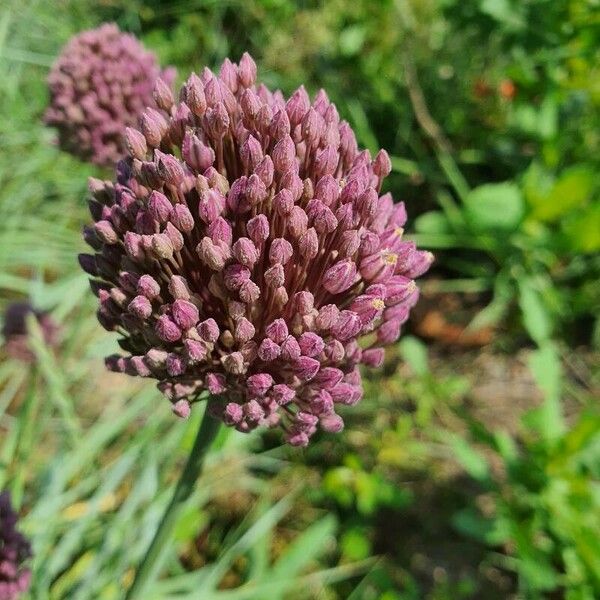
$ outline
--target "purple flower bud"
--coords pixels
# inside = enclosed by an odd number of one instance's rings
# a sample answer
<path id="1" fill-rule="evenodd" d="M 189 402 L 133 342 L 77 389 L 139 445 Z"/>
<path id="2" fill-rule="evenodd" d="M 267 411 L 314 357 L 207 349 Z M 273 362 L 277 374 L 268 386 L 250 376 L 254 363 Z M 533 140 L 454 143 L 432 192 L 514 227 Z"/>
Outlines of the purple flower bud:
<path id="1" fill-rule="evenodd" d="M 298 238 L 307 231 L 308 222 L 308 218 L 304 210 L 298 206 L 294 206 L 291 211 L 288 218 L 287 225 L 288 230 L 293 238 L 297 239 Z"/>
<path id="2" fill-rule="evenodd" d="M 397 319 L 393 319 L 386 321 L 384 321 L 377 331 L 377 338 L 379 343 L 384 344 L 389 344 L 393 343 L 397 340 L 400 335 L 401 322 Z"/>
<path id="3" fill-rule="evenodd" d="M 247 238 L 239 238 L 233 245 L 232 250 L 233 256 L 243 265 L 251 269 L 253 268 L 259 257 L 258 250 L 251 240 Z"/>
<path id="4" fill-rule="evenodd" d="M 95 223 L 94 228 L 97 235 L 102 241 L 106 244 L 112 245 L 117 243 L 119 238 L 112 225 L 109 221 L 102 220 Z"/>
<path id="5" fill-rule="evenodd" d="M 264 279 L 266 284 L 269 288 L 276 289 L 284 285 L 285 281 L 285 274 L 284 267 L 280 264 L 276 264 L 266 270 L 264 274 Z"/>
<path id="6" fill-rule="evenodd" d="M 268 239 L 270 230 L 268 221 L 265 215 L 260 214 L 248 221 L 246 225 L 248 235 L 253 242 L 258 246 Z"/>
<path id="7" fill-rule="evenodd" d="M 296 396 L 295 390 L 284 384 L 277 384 L 273 386 L 271 394 L 272 397 L 278 405 L 283 406 L 289 404 Z"/>
<path id="8" fill-rule="evenodd" d="M 245 51 L 240 61 L 238 71 L 238 76 L 239 82 L 243 87 L 248 88 L 252 86 L 256 80 L 257 70 L 255 62 L 249 54 Z"/>
<path id="9" fill-rule="evenodd" d="M 156 234 L 151 237 L 151 247 L 153 255 L 158 259 L 168 259 L 172 258 L 175 249 L 171 240 L 168 235 L 164 234 Z"/>
<path id="10" fill-rule="evenodd" d="M 317 256 L 319 249 L 319 239 L 316 231 L 314 228 L 310 228 L 302 235 L 298 241 L 301 256 L 307 260 L 312 260 Z"/>
<path id="11" fill-rule="evenodd" d="M 339 340 L 344 341 L 356 336 L 362 328 L 362 324 L 359 315 L 352 311 L 346 310 L 342 310 L 332 330 L 333 335 Z"/>
<path id="12" fill-rule="evenodd" d="M 174 103 L 174 99 L 172 91 L 168 84 L 160 78 L 157 79 L 154 86 L 153 97 L 158 107 L 163 110 L 169 112 Z"/>
<path id="13" fill-rule="evenodd" d="M 138 294 L 142 295 L 151 300 L 155 298 L 160 295 L 161 289 L 159 285 L 153 277 L 149 275 L 142 275 L 139 279 L 137 285 L 137 290 Z"/>
<path id="14" fill-rule="evenodd" d="M 166 196 L 160 192 L 153 190 L 148 199 L 148 211 L 153 218 L 160 223 L 166 223 L 170 218 L 172 211 L 172 204 Z"/>
<path id="15" fill-rule="evenodd" d="M 166 342 L 171 343 L 175 342 L 181 338 L 181 329 L 166 315 L 161 315 L 156 322 L 155 329 L 156 333 L 160 339 Z"/>
<path id="16" fill-rule="evenodd" d="M 332 294 L 336 294 L 341 293 L 349 289 L 355 282 L 357 273 L 356 264 L 348 259 L 339 261 L 327 269 L 322 280 L 323 287 Z"/>
<path id="17" fill-rule="evenodd" d="M 309 357 L 317 357 L 323 350 L 325 345 L 323 339 L 317 334 L 310 332 L 305 332 L 300 337 L 298 341 L 302 354 Z"/>
<path id="18" fill-rule="evenodd" d="M 309 437 L 306 433 L 302 432 L 291 432 L 286 434 L 285 438 L 287 443 L 288 443 L 292 446 L 299 447 L 306 447 L 309 442 Z"/>
<path id="19" fill-rule="evenodd" d="M 255 327 L 249 320 L 243 317 L 237 321 L 234 335 L 237 342 L 243 343 L 253 338 L 255 334 Z"/>
<path id="20" fill-rule="evenodd" d="M 285 136 L 279 140 L 275 146 L 271 155 L 275 169 L 281 173 L 285 173 L 296 164 L 296 155 L 294 143 L 290 136 Z"/>
<path id="21" fill-rule="evenodd" d="M 211 394 L 216 395 L 224 393 L 227 389 L 226 383 L 226 379 L 224 375 L 215 373 L 208 373 L 206 376 L 206 386 L 208 390 Z"/>
<path id="22" fill-rule="evenodd" d="M 233 375 L 241 375 L 244 371 L 244 358 L 241 352 L 233 352 L 233 353 L 226 355 L 221 358 L 221 361 L 225 370 L 229 373 Z"/>
<path id="23" fill-rule="evenodd" d="M 269 259 L 272 265 L 273 264 L 277 263 L 285 265 L 293 255 L 293 249 L 291 244 L 284 238 L 277 238 L 272 241 L 269 252 Z"/>
<path id="24" fill-rule="evenodd" d="M 290 335 L 280 344 L 281 348 L 281 356 L 284 360 L 292 362 L 298 360 L 301 355 L 301 350 L 299 345 L 297 341 L 293 336 Z"/>
<path id="25" fill-rule="evenodd" d="M 171 222 L 175 227 L 181 231 L 186 232 L 191 232 L 194 228 L 194 220 L 187 206 L 180 204 L 175 204 L 173 208 L 173 212 L 171 218 Z"/>
<path id="26" fill-rule="evenodd" d="M 240 299 L 244 302 L 249 303 L 249 304 L 257 301 L 260 296 L 260 289 L 252 280 L 246 280 L 241 286 L 239 292 Z"/>
<path id="27" fill-rule="evenodd" d="M 294 206 L 294 200 L 290 191 L 284 188 L 277 193 L 273 199 L 273 206 L 275 210 L 280 216 L 284 217 L 290 214 Z"/>
<path id="28" fill-rule="evenodd" d="M 248 388 L 251 394 L 255 396 L 264 396 L 272 386 L 274 382 L 273 378 L 270 374 L 264 373 L 248 376 L 247 382 Z"/>
<path id="29" fill-rule="evenodd" d="M 205 360 L 208 354 L 206 346 L 201 342 L 196 340 L 190 339 L 184 340 L 185 353 L 187 362 L 192 365 L 201 362 Z"/>
<path id="30" fill-rule="evenodd" d="M 185 364 L 181 356 L 175 353 L 168 353 L 166 360 L 166 368 L 169 375 L 173 377 L 176 377 L 183 374 L 185 371 Z"/>
<path id="31" fill-rule="evenodd" d="M 336 323 L 339 317 L 339 311 L 338 307 L 334 304 L 330 304 L 324 306 L 319 309 L 319 313 L 316 319 L 316 324 L 319 329 L 325 331 L 331 330 Z"/>
<path id="32" fill-rule="evenodd" d="M 224 422 L 228 425 L 235 425 L 241 422 L 243 415 L 243 410 L 242 406 L 234 402 L 230 402 L 225 407 L 223 416 Z"/>
<path id="33" fill-rule="evenodd" d="M 303 291 L 295 294 L 294 299 L 294 306 L 296 311 L 301 315 L 305 315 L 309 314 L 312 310 L 314 306 L 314 297 L 311 292 Z"/>
<path id="34" fill-rule="evenodd" d="M 177 275 L 173 275 L 170 279 L 168 286 L 169 291 L 175 300 L 176 299 L 189 300 L 191 295 L 190 290 L 188 283 L 184 277 Z"/>
<path id="35" fill-rule="evenodd" d="M 286 105 L 286 111 L 289 118 L 289 122 L 291 123 L 292 127 L 296 127 L 300 122 L 310 107 L 310 103 L 308 95 L 302 85 L 301 87 L 292 94 Z"/>
<path id="36" fill-rule="evenodd" d="M 199 312 L 197 307 L 190 302 L 182 299 L 177 299 L 171 306 L 172 315 L 174 320 L 181 329 L 185 330 L 189 329 L 197 324 L 199 319 Z"/>
<path id="37" fill-rule="evenodd" d="M 173 404 L 172 409 L 173 413 L 177 416 L 183 419 L 189 418 L 191 411 L 190 403 L 184 399 L 180 399 Z"/>
<path id="38" fill-rule="evenodd" d="M 140 132 L 127 126 L 125 133 L 125 141 L 127 150 L 131 156 L 140 160 L 145 160 L 147 151 L 147 144 L 144 135 Z"/>
<path id="39" fill-rule="evenodd" d="M 374 368 L 379 368 L 383 364 L 385 352 L 383 348 L 371 348 L 373 349 L 364 350 L 362 353 L 361 362 L 367 366 Z"/>
<path id="40" fill-rule="evenodd" d="M 129 303 L 128 307 L 128 311 L 137 317 L 144 320 L 150 317 L 152 313 L 152 306 L 150 302 L 146 296 L 138 295 Z"/>
<path id="41" fill-rule="evenodd" d="M 286 322 L 282 319 L 277 319 L 267 326 L 265 330 L 266 335 L 277 344 L 281 344 L 288 336 L 288 328 Z"/>
<path id="42" fill-rule="evenodd" d="M 166 134 L 168 127 L 167 123 L 161 114 L 157 111 L 149 107 L 142 115 L 140 122 L 141 130 L 149 146 L 156 147 L 160 145 L 163 136 Z"/>
<path id="43" fill-rule="evenodd" d="M 384 301 L 379 297 L 367 294 L 356 297 L 349 309 L 358 314 L 363 327 L 368 325 L 381 316 L 385 307 Z"/>
<path id="44" fill-rule="evenodd" d="M 320 425 L 323 430 L 330 433 L 338 433 L 343 430 L 344 426 L 343 418 L 334 413 L 325 415 L 320 418 Z"/>
<path id="45" fill-rule="evenodd" d="M 188 131 L 183 138 L 182 151 L 182 156 L 186 163 L 193 169 L 199 172 L 203 172 L 213 165 L 215 158 L 214 150 L 210 146 L 206 146 L 197 136 Z"/>
<path id="46" fill-rule="evenodd" d="M 320 369 L 320 362 L 316 359 L 305 356 L 301 356 L 294 364 L 294 371 L 300 380 L 305 382 L 313 379 Z"/>
<path id="47" fill-rule="evenodd" d="M 392 165 L 388 154 L 385 150 L 381 149 L 378 153 L 375 158 L 373 165 L 373 171 L 376 175 L 382 179 L 388 176 L 392 169 Z"/>
<path id="48" fill-rule="evenodd" d="M 207 105 L 203 84 L 199 77 L 193 72 L 188 79 L 184 87 L 185 93 L 185 101 L 187 105 L 194 114 L 199 117 L 202 117 L 206 111 Z"/>
<path id="49" fill-rule="evenodd" d="M 258 348 L 258 355 L 261 360 L 268 362 L 275 360 L 279 357 L 281 353 L 281 349 L 278 344 L 277 344 L 269 338 L 264 338 Z"/>

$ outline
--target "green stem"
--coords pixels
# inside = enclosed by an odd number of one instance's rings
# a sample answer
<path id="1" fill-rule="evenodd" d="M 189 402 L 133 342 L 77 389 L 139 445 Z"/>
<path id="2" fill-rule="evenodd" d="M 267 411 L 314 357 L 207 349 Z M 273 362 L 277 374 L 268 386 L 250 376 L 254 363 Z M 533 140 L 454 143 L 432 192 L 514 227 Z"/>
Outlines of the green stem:
<path id="1" fill-rule="evenodd" d="M 143 594 L 160 571 L 165 560 L 172 532 L 175 524 L 183 506 L 192 493 L 196 482 L 202 470 L 205 456 L 218 431 L 220 422 L 209 415 L 206 409 L 195 440 L 195 441 L 177 485 L 175 491 L 143 560 L 137 571 L 134 581 L 126 596 L 126 600 L 135 600 L 147 597 Z"/>

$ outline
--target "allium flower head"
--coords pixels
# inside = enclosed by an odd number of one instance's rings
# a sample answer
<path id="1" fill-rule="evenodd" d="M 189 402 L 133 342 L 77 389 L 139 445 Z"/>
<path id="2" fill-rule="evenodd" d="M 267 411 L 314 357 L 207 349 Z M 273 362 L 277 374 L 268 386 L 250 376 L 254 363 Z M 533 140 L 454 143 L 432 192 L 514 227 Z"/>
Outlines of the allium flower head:
<path id="1" fill-rule="evenodd" d="M 31 575 L 30 570 L 23 566 L 25 562 L 31 555 L 31 548 L 29 543 L 23 535 L 16 530 L 17 516 L 11 506 L 9 493 L 5 491 L 0 494 L 0 600 L 16 600 L 26 591 L 29 586 Z"/>
<path id="2" fill-rule="evenodd" d="M 37 310 L 28 302 L 14 302 L 8 306 L 5 312 L 2 333 L 4 340 L 4 349 L 9 356 L 25 362 L 30 362 L 34 361 L 34 355 L 29 346 L 27 326 L 27 319 L 28 315 L 34 315 L 38 322 L 45 342 L 49 346 L 57 345 L 59 334 L 59 327 L 48 313 Z"/>
<path id="3" fill-rule="evenodd" d="M 58 129 L 60 148 L 83 159 L 101 165 L 113 165 L 126 154 L 123 135 L 126 127 L 136 125 L 139 117 L 146 107 L 158 108 L 152 93 L 156 80 L 160 75 L 167 84 L 161 92 L 164 96 L 170 94 L 169 85 L 174 77 L 174 72 L 171 68 L 161 74 L 159 66 L 153 53 L 146 51 L 133 35 L 122 33 L 115 24 L 105 24 L 96 29 L 82 32 L 70 40 L 51 70 L 48 79 L 50 91 L 50 105 L 45 114 L 45 123 Z"/>
<path id="4" fill-rule="evenodd" d="M 259 425 L 282 426 L 291 445 L 305 445 L 318 426 L 327 431 L 340 431 L 344 425 L 335 408 L 359 402 L 362 392 L 359 363 L 377 368 L 383 361 L 383 346 L 395 341 L 419 293 L 413 280 L 428 269 L 433 257 L 402 237 L 406 216 L 403 203 L 394 204 L 390 194 L 379 195 L 382 181 L 390 170 L 390 160 L 383 150 L 373 160 L 367 151 L 359 152 L 353 132 L 321 90 L 312 102 L 302 86 L 287 101 L 281 93 L 256 84 L 256 65 L 247 53 L 237 65 L 226 59 L 217 75 L 206 68 L 200 76 L 192 74 L 180 91 L 180 101 L 166 110 L 146 112 L 140 131 L 128 130 L 129 159 L 118 164 L 116 183 L 91 181 L 91 211 L 96 223 L 83 233 L 96 254 L 80 256 L 82 267 L 93 276 L 92 287 L 101 302 L 98 317 L 104 327 L 122 334 L 120 344 L 131 356 L 109 356 L 107 366 L 114 371 L 156 378 L 179 416 L 187 416 L 198 394 L 206 389 L 212 395 L 211 408 L 227 424 L 246 432 Z"/>

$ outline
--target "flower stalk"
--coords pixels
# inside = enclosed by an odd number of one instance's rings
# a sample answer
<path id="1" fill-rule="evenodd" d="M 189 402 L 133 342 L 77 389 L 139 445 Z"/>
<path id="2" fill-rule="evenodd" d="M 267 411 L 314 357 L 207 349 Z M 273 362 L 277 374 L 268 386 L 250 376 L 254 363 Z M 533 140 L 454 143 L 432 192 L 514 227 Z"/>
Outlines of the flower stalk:
<path id="1" fill-rule="evenodd" d="M 220 421 L 212 417 L 207 409 L 204 414 L 193 446 L 176 487 L 172 498 L 162 518 L 157 530 L 142 562 L 137 571 L 132 585 L 127 593 L 126 600 L 135 600 L 146 597 L 144 594 L 162 568 L 172 536 L 173 529 L 184 505 L 191 495 L 196 482 L 202 471 L 206 455 L 219 429 Z"/>

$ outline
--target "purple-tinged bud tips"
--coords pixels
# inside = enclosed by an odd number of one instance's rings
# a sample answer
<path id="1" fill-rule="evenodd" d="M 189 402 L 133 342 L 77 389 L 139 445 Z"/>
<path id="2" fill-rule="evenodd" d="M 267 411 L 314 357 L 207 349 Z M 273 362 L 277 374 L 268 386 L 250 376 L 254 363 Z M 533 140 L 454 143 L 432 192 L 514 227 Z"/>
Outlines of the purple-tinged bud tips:
<path id="1" fill-rule="evenodd" d="M 173 404 L 172 409 L 173 413 L 180 418 L 185 419 L 189 418 L 191 411 L 190 403 L 184 399 L 180 399 Z"/>
<path id="2" fill-rule="evenodd" d="M 225 407 L 223 416 L 224 422 L 228 425 L 236 425 L 242 421 L 243 415 L 243 411 L 242 406 L 236 403 L 230 402 Z"/>
<path id="3" fill-rule="evenodd" d="M 264 373 L 254 375 L 250 376 L 247 381 L 248 388 L 251 394 L 255 396 L 264 396 L 272 386 L 274 382 L 273 378 L 270 374 Z"/>
<path id="4" fill-rule="evenodd" d="M 199 312 L 197 307 L 189 301 L 178 299 L 173 303 L 171 308 L 174 321 L 178 324 L 181 329 L 185 330 L 189 329 L 197 324 L 199 319 Z"/>
<path id="5" fill-rule="evenodd" d="M 213 343 L 217 341 L 220 333 L 219 328 L 216 322 L 212 317 L 203 321 L 198 325 L 197 329 L 200 336 L 203 340 L 209 343 Z"/>
<path id="6" fill-rule="evenodd" d="M 306 332 L 301 335 L 298 341 L 302 354 L 309 357 L 316 357 L 324 350 L 324 340 L 318 335 L 311 332 Z"/>
<path id="7" fill-rule="evenodd" d="M 289 241 L 283 238 L 276 238 L 271 244 L 269 252 L 269 259 L 272 264 L 278 263 L 284 265 L 289 261 L 293 254 L 293 248 Z"/>
<path id="8" fill-rule="evenodd" d="M 137 290 L 138 294 L 142 295 L 151 300 L 159 296 L 161 292 L 160 286 L 152 276 L 148 275 L 142 275 L 139 279 L 137 285 Z"/>
<path id="9" fill-rule="evenodd" d="M 250 239 L 257 245 L 259 245 L 268 239 L 270 229 L 268 221 L 264 214 L 260 214 L 248 221 L 246 226 Z"/>
<path id="10" fill-rule="evenodd" d="M 170 343 L 178 341 L 181 337 L 181 331 L 174 321 L 166 315 L 161 315 L 156 322 L 155 330 L 159 338 L 165 342 Z"/>
<path id="11" fill-rule="evenodd" d="M 148 200 L 148 211 L 153 218 L 160 223 L 166 223 L 170 217 L 173 209 L 172 204 L 166 196 L 159 191 L 153 190 Z"/>
<path id="12" fill-rule="evenodd" d="M 140 127 L 148 145 L 155 148 L 159 146 L 163 137 L 168 132 L 168 125 L 163 116 L 157 111 L 151 108 L 147 108 L 140 120 Z"/>
<path id="13" fill-rule="evenodd" d="M 258 250 L 251 240 L 247 238 L 239 238 L 233 245 L 232 250 L 233 256 L 243 265 L 251 269 L 254 267 L 259 257 Z"/>
<path id="14" fill-rule="evenodd" d="M 193 72 L 184 86 L 185 94 L 185 102 L 195 116 L 202 117 L 206 111 L 207 105 L 203 84 L 199 77 Z"/>
<path id="15" fill-rule="evenodd" d="M 168 84 L 160 78 L 158 78 L 155 83 L 153 94 L 153 97 L 158 107 L 166 112 L 170 111 L 174 103 L 174 99 L 172 91 Z"/>
<path id="16" fill-rule="evenodd" d="M 342 260 L 331 266 L 325 273 L 322 280 L 323 287 L 331 294 L 339 294 L 349 289 L 355 282 L 357 274 L 356 264 L 350 260 Z"/>
<path id="17" fill-rule="evenodd" d="M 242 343 L 246 342 L 252 339 L 256 333 L 254 325 L 250 321 L 244 317 L 242 317 L 236 322 L 235 332 L 234 336 L 237 342 Z"/>
<path id="18" fill-rule="evenodd" d="M 146 139 L 140 131 L 127 127 L 125 131 L 125 140 L 127 149 L 130 156 L 142 161 L 146 159 L 147 147 Z"/>
<path id="19" fill-rule="evenodd" d="M 152 306 L 150 302 L 146 296 L 138 295 L 129 303 L 128 307 L 128 311 L 135 316 L 143 320 L 149 318 L 152 313 Z"/>
<path id="20" fill-rule="evenodd" d="M 246 88 L 250 88 L 256 80 L 257 72 L 257 68 L 255 63 L 251 56 L 246 51 L 240 60 L 238 70 L 238 78 L 241 85 Z"/>
<path id="21" fill-rule="evenodd" d="M 211 147 L 206 145 L 194 134 L 190 131 L 187 131 L 183 139 L 182 146 L 182 156 L 186 163 L 193 169 L 201 173 L 205 171 L 212 166 L 215 160 L 215 155 L 214 151 Z"/>
<path id="22" fill-rule="evenodd" d="M 265 338 L 260 344 L 258 348 L 258 357 L 262 360 L 266 362 L 270 362 L 277 359 L 281 353 L 281 348 L 274 341 L 269 338 Z"/>
<path id="23" fill-rule="evenodd" d="M 316 359 L 305 356 L 301 356 L 294 364 L 294 369 L 295 373 L 301 381 L 307 382 L 314 378 L 320 368 L 320 362 Z"/>
<path id="24" fill-rule="evenodd" d="M 156 149 L 155 154 L 157 161 L 158 174 L 168 185 L 177 186 L 183 181 L 184 175 L 184 171 L 179 161 L 174 156 L 160 152 Z"/>

